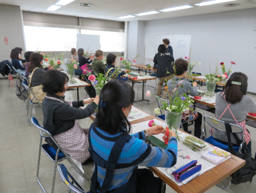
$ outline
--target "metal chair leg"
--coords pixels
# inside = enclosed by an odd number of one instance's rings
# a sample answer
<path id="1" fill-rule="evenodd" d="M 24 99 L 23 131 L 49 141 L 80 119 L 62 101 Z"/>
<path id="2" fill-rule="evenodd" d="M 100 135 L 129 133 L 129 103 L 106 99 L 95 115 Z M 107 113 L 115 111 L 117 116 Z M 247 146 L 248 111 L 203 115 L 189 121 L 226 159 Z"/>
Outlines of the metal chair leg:
<path id="1" fill-rule="evenodd" d="M 161 189 L 161 193 L 165 193 L 166 191 L 166 183 L 162 181 Z"/>
<path id="2" fill-rule="evenodd" d="M 231 184 L 231 177 L 228 178 L 230 178 L 229 181 L 228 185 L 227 186 L 223 186 L 219 184 L 217 184 L 215 185 L 222 189 L 226 190 L 229 189 L 229 188 Z"/>

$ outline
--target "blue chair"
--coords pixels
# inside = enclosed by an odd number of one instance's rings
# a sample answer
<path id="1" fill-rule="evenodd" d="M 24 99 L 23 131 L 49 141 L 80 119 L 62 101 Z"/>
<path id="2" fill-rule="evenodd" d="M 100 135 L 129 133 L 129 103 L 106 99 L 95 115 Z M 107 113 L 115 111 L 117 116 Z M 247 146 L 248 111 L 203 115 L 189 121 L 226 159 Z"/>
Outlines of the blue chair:
<path id="1" fill-rule="evenodd" d="M 66 185 L 69 189 L 70 191 L 68 192 L 74 191 L 72 192 L 79 193 L 85 193 L 85 191 L 83 189 L 73 177 L 67 170 L 67 168 L 62 164 L 58 164 L 58 170 L 61 178 Z M 91 192 L 86 192 L 89 193 Z"/>
<path id="2" fill-rule="evenodd" d="M 58 162 L 63 162 L 61 161 L 65 160 L 69 161 L 73 168 L 83 177 L 88 181 L 89 181 L 89 177 L 84 174 L 77 166 L 73 161 L 69 155 L 61 148 L 57 142 L 50 133 L 39 124 L 37 119 L 34 117 L 32 117 L 31 120 L 32 124 L 36 127 L 40 135 L 39 152 L 38 156 L 37 173 L 36 175 L 38 184 L 39 184 L 42 190 L 46 193 L 46 191 L 39 179 L 39 169 L 41 153 L 41 149 L 42 149 L 54 164 L 54 170 L 52 184 L 51 192 L 53 193 L 54 191 L 55 180 L 57 165 Z M 42 144 L 42 139 L 44 138 L 50 138 L 55 144 L 58 148 L 57 150 L 52 147 L 46 143 L 47 144 Z"/>
<path id="3" fill-rule="evenodd" d="M 232 133 L 237 134 L 239 134 L 238 136 L 241 136 L 239 140 L 241 140 L 241 144 L 237 144 L 237 142 L 233 135 L 231 135 L 231 143 L 234 145 L 232 146 L 235 151 L 235 152 L 239 152 L 242 148 L 242 146 L 244 142 L 244 135 L 243 128 L 239 125 L 225 122 L 212 117 L 207 115 L 205 115 L 204 118 L 204 125 L 205 141 L 226 151 L 229 151 L 229 147 L 228 142 L 227 135 L 225 127 L 225 124 L 231 125 Z M 212 134 L 214 135 L 207 138 L 206 137 L 206 124 L 215 129 L 219 131 L 218 134 L 223 133 L 220 135 L 216 136 L 215 135 L 217 134 Z M 221 136 L 221 141 L 215 139 L 218 138 Z M 241 134 L 242 132 L 242 135 L 239 135 Z"/>

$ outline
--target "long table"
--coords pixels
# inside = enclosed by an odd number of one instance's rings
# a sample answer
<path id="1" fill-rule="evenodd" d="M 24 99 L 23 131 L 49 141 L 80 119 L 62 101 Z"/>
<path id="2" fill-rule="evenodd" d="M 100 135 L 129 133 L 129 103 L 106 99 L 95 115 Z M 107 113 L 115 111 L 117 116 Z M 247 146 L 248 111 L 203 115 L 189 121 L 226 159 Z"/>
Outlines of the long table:
<path id="1" fill-rule="evenodd" d="M 215 167 L 210 170 L 207 171 L 186 184 L 181 186 L 179 186 L 168 177 L 156 168 L 154 167 L 150 167 L 149 169 L 157 175 L 164 182 L 176 191 L 182 193 L 197 193 L 204 192 L 223 180 L 239 169 L 245 165 L 245 161 L 231 154 L 231 158 L 222 163 Z M 148 117 L 132 121 L 131 125 L 142 122 L 151 120 L 157 118 L 148 114 Z M 92 116 L 90 117 L 93 121 L 96 118 Z"/>
<path id="2" fill-rule="evenodd" d="M 79 88 L 81 87 L 85 87 L 92 86 L 86 82 L 75 77 L 74 80 L 75 78 L 76 83 L 73 84 L 69 83 L 68 84 L 68 89 L 74 89 L 74 87 L 77 91 L 77 99 L 79 102 Z"/>

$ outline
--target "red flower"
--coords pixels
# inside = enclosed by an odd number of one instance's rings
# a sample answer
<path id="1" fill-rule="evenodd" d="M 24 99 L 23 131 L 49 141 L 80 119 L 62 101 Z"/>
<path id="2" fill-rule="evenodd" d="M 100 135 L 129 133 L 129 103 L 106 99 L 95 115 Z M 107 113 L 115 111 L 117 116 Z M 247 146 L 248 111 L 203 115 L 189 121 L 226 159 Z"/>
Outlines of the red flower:
<path id="1" fill-rule="evenodd" d="M 124 58 L 120 58 L 121 62 L 123 59 Z"/>
<path id="2" fill-rule="evenodd" d="M 224 62 L 221 62 L 220 65 L 224 65 Z"/>
<path id="3" fill-rule="evenodd" d="M 227 75 L 226 71 L 224 74 Z"/>
<path id="4" fill-rule="evenodd" d="M 134 63 L 136 63 L 136 60 L 133 60 Z"/>
<path id="5" fill-rule="evenodd" d="M 61 61 L 59 60 L 57 60 L 57 64 L 60 65 L 61 63 Z"/>
<path id="6" fill-rule="evenodd" d="M 230 61 L 231 64 L 235 65 L 236 63 L 234 61 Z"/>
<path id="7" fill-rule="evenodd" d="M 187 57 L 186 55 L 185 59 L 189 58 Z"/>

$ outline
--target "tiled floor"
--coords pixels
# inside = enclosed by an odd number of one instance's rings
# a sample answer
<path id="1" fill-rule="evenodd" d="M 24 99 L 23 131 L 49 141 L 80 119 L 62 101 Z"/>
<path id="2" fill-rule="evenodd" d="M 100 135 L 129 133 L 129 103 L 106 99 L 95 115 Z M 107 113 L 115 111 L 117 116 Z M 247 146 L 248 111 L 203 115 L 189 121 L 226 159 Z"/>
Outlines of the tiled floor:
<path id="1" fill-rule="evenodd" d="M 12 80 L 10 87 L 9 87 L 7 79 L 0 78 L 0 133 L 1 131 L 0 140 L 0 193 L 37 193 L 41 193 L 42 191 L 36 181 L 36 171 L 39 143 L 39 135 L 36 129 L 32 126 L 28 126 L 28 123 L 26 119 L 26 111 L 23 102 L 16 97 L 15 92 L 15 80 Z M 40 178 L 47 191 L 50 192 L 53 170 L 53 164 L 42 151 L 40 169 Z M 229 192 L 255 192 L 256 186 L 256 176 L 252 183 L 247 183 L 239 185 L 232 185 L 228 191 Z M 152 98 L 149 105 L 145 102 L 135 103 L 135 106 L 152 115 L 154 115 L 153 110 L 156 106 L 156 101 Z M 85 190 L 89 190 L 90 183 L 80 177 L 70 166 L 68 162 L 64 161 L 64 163 L 75 178 L 77 178 L 79 182 Z M 67 191 L 66 185 L 61 180 L 58 173 L 56 174 L 55 192 L 61 193 Z M 35 106 L 33 114 L 39 121 L 42 125 L 43 116 L 40 106 Z M 256 132 L 254 128 L 248 127 L 251 133 L 252 139 L 252 149 L 254 154 L 256 146 Z M 76 91 L 69 91 L 66 95 L 66 100 L 76 100 Z M 137 85 L 135 85 L 136 95 L 136 99 L 141 99 L 141 84 Z M 92 121 L 88 118 L 80 121 L 81 126 L 88 128 Z M 92 176 L 93 166 L 94 165 L 90 164 L 84 167 L 85 172 Z M 208 193 L 219 192 L 226 192 L 216 186 L 215 186 L 206 192 Z M 155 83 L 155 81 L 149 81 L 146 86 L 146 90 L 149 89 L 153 91 L 152 87 Z M 80 89 L 80 98 L 86 97 L 84 89 Z M 168 193 L 175 192 L 168 186 L 167 191 Z M 201 110 L 197 110 L 204 114 L 211 114 Z M 253 99 L 256 103 L 256 97 L 252 96 Z"/>

